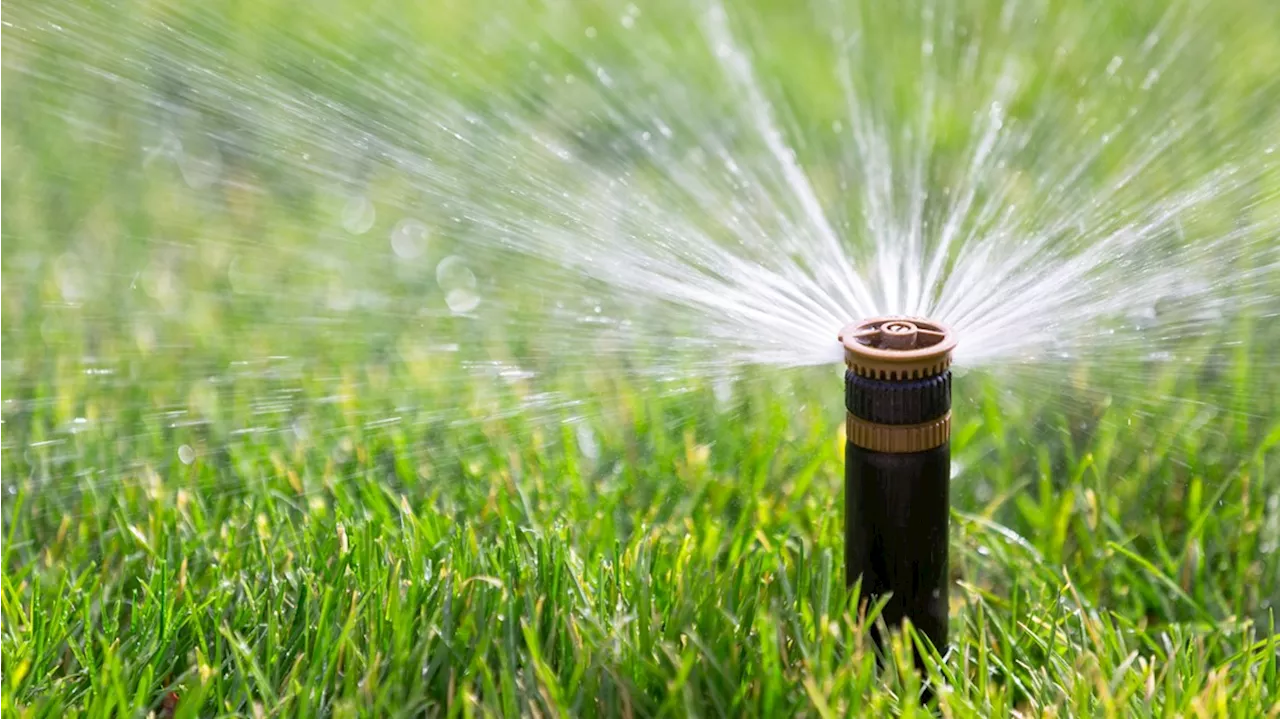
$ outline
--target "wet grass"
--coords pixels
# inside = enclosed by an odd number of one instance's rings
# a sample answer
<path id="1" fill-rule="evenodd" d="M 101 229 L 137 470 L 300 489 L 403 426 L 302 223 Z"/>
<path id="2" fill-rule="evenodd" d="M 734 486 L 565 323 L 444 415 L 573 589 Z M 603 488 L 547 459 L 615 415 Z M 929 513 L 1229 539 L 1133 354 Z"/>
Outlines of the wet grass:
<path id="1" fill-rule="evenodd" d="M 444 431 L 421 409 L 386 425 L 368 426 L 392 393 L 423 408 L 445 401 L 392 371 L 382 388 L 326 405 L 319 396 L 294 398 L 319 432 L 235 433 L 254 418 L 230 408 L 204 424 L 175 429 L 172 410 L 82 431 L 54 432 L 62 399 L 136 411 L 139 406 L 55 373 L 50 401 L 9 400 L 4 473 L 6 481 L 4 606 L 5 709 L 45 713 L 72 706 L 97 714 L 163 711 L 172 692 L 181 716 L 216 713 L 663 714 L 758 715 L 917 712 L 918 677 L 898 664 L 878 673 L 841 570 L 839 409 L 817 401 L 797 406 L 807 390 L 777 380 L 744 382 L 728 408 L 707 389 L 663 398 L 623 385 L 611 399 L 617 406 L 554 435 L 554 424 L 532 427 L 517 415 Z M 1012 401 L 975 375 L 964 386 L 955 453 L 960 465 L 953 536 L 953 647 L 946 661 L 929 665 L 948 714 L 1254 715 L 1275 705 L 1279 646 L 1272 618 L 1279 587 L 1276 457 L 1280 424 L 1259 414 L 1239 433 L 1222 429 L 1238 416 L 1188 401 L 1103 399 L 1084 431 L 1077 416 L 1026 422 L 1018 413 L 1049 410 Z M 236 390 L 264 397 L 274 379 L 248 378 Z M 838 377 L 825 377 L 829 397 L 840 397 Z M 1126 419 L 1159 416 L 1131 427 Z"/>
<path id="2" fill-rule="evenodd" d="M 536 339 L 447 314 L 430 276 L 383 256 L 392 221 L 379 216 L 376 252 L 347 235 L 325 234 L 335 212 L 324 196 L 242 196 L 230 185 L 204 196 L 181 189 L 174 167 L 141 166 L 117 144 L 91 142 L 65 118 L 110 109 L 57 96 L 36 106 L 33 81 L 5 70 L 3 335 L 2 707 L 6 716 L 439 715 L 781 716 L 918 715 L 1280 716 L 1280 640 L 1274 621 L 1280 594 L 1280 390 L 1274 317 L 1244 317 L 1204 344 L 1231 339 L 1227 351 L 1187 351 L 1188 362 L 1162 362 L 1118 356 L 1108 363 L 998 376 L 972 372 L 956 378 L 952 553 L 952 650 L 929 657 L 926 678 L 909 669 L 906 634 L 880 669 L 865 637 L 868 621 L 842 576 L 842 390 L 837 370 L 751 371 L 734 381 L 647 379 L 621 361 L 602 356 L 589 372 L 539 351 Z M 348 289 L 385 291 L 390 306 L 316 309 L 338 273 Z M 498 358 L 538 374 L 494 378 L 468 363 Z M 486 287 L 486 302 L 516 307 L 520 287 Z M 320 235 L 329 265 L 298 263 Z M 246 4 L 248 24 L 287 6 Z M 406 202 L 409 190 L 386 183 L 376 199 Z M 938 688 L 929 707 L 917 701 L 924 680 Z M 473 337 L 455 352 L 431 347 Z"/>

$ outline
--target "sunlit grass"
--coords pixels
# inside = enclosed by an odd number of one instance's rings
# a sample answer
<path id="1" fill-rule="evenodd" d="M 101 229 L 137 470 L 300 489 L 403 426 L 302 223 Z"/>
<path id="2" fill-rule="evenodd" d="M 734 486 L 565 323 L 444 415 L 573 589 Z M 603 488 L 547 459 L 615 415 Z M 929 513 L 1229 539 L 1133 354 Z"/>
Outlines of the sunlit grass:
<path id="1" fill-rule="evenodd" d="M 485 302 L 510 308 L 512 323 L 498 327 L 448 313 L 432 272 L 388 254 L 392 209 L 422 201 L 394 178 L 371 179 L 379 219 L 366 236 L 338 233 L 344 202 L 313 186 L 253 194 L 232 184 L 194 193 L 172 165 L 148 164 L 91 132 L 106 127 L 144 147 L 134 108 L 112 108 L 110 92 L 90 101 L 5 67 L 3 222 L 3 708 L 6 716 L 439 715 L 779 716 L 926 715 L 1276 716 L 1280 678 L 1275 612 L 1280 596 L 1280 336 L 1272 317 L 1246 317 L 1200 343 L 1231 342 L 1225 351 L 1189 351 L 1185 362 L 1116 355 L 1109 364 L 1060 364 L 1003 375 L 972 372 L 956 377 L 952 553 L 952 648 L 921 676 L 911 670 L 906 636 L 879 668 L 865 635 L 868 622 L 842 576 L 842 381 L 837 369 L 745 370 L 742 377 L 647 376 L 638 362 L 581 350 L 591 368 L 544 351 L 537 327 L 521 325 L 527 295 L 517 282 L 485 284 Z M 221 38 L 244 64 L 279 65 L 261 27 L 290 22 L 288 2 L 221 7 L 247 29 Z M 313 32 L 390 64 L 376 36 L 344 37 L 343 20 L 362 8 L 337 2 Z M 521 63 L 493 61 L 472 100 L 520 83 Z M 430 38 L 454 32 L 468 17 L 459 8 L 436 23 L 428 12 L 404 20 Z M 53 69 L 98 67 L 88 49 L 54 48 L 39 57 Z M 1269 71 L 1270 34 L 1257 30 L 1258 66 L 1220 69 L 1254 78 Z M 325 307 L 322 297 L 381 292 L 386 304 Z M 473 363 L 498 359 L 538 377 L 480 371 Z M 228 160 L 227 173 L 269 172 Z M 924 681 L 934 686 L 931 706 L 918 701 Z M 466 237 L 433 237 L 447 249 Z"/>

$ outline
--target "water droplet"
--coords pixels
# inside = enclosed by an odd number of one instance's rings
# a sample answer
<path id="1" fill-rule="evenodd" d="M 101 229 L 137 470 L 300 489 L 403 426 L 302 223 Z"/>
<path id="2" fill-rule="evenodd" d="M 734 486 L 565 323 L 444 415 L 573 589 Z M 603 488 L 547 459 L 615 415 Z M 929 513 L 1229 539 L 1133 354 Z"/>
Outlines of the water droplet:
<path id="1" fill-rule="evenodd" d="M 178 455 L 181 462 L 185 465 L 191 465 L 194 461 L 196 455 L 194 450 L 190 445 L 182 444 L 178 450 Z"/>
<path id="2" fill-rule="evenodd" d="M 976 484 L 973 490 L 975 499 L 984 503 L 990 500 L 993 495 L 993 488 L 988 482 L 982 481 Z"/>
<path id="3" fill-rule="evenodd" d="M 70 254 L 63 254 L 55 261 L 54 270 L 57 284 L 61 295 L 66 302 L 74 303 L 84 299 L 87 294 L 86 278 L 76 258 Z"/>
<path id="4" fill-rule="evenodd" d="M 620 20 L 621 25 L 626 29 L 630 29 L 634 27 L 636 19 L 639 16 L 640 12 L 639 8 L 633 4 L 628 4 Z"/>
<path id="5" fill-rule="evenodd" d="M 579 449 L 585 457 L 593 460 L 598 458 L 599 452 L 599 445 L 594 432 L 587 423 L 583 422 L 576 425 L 575 432 Z"/>
<path id="6" fill-rule="evenodd" d="M 455 256 L 448 256 L 437 265 L 436 272 L 437 283 L 446 294 L 445 301 L 454 313 L 463 314 L 476 308 L 480 303 L 480 297 L 475 291 L 477 284 L 475 275 L 467 266 L 462 258 Z"/>
<path id="7" fill-rule="evenodd" d="M 353 234 L 360 235 L 368 231 L 374 224 L 376 217 L 375 209 L 369 199 L 362 195 L 356 195 L 347 200 L 342 212 L 342 225 L 345 230 Z"/>
<path id="8" fill-rule="evenodd" d="M 713 394 L 718 404 L 722 409 L 732 402 L 734 394 L 734 384 L 732 378 L 728 377 L 717 378 L 712 387 Z"/>
<path id="9" fill-rule="evenodd" d="M 191 189 L 202 190 L 214 184 L 221 176 L 223 164 L 221 154 L 215 142 L 205 134 L 196 134 L 181 143 L 175 158 L 184 181 Z"/>
<path id="10" fill-rule="evenodd" d="M 423 255 L 427 247 L 429 234 L 425 224 L 413 219 L 405 219 L 396 225 L 390 236 L 391 245 L 394 252 L 400 259 L 415 259 Z"/>

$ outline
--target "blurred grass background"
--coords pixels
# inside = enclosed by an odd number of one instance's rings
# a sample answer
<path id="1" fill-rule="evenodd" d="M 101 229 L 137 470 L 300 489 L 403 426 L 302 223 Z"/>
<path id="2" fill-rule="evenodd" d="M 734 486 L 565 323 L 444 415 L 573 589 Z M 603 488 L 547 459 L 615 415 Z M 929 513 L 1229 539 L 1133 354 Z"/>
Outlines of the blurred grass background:
<path id="1" fill-rule="evenodd" d="M 501 325 L 453 315 L 433 274 L 436 261 L 466 244 L 468 230 L 433 229 L 428 261 L 403 262 L 386 242 L 408 206 L 426 221 L 449 214 L 410 182 L 350 149 L 333 149 L 344 170 L 327 178 L 273 165 L 263 127 L 288 127 L 288 107 L 191 112 L 201 79 L 173 38 L 188 38 L 229 77 L 258 78 L 349 104 L 376 135 L 380 118 L 414 109 L 391 96 L 380 101 L 351 77 L 417 78 L 420 56 L 387 37 L 412 38 L 443 64 L 422 71 L 480 117 L 516 96 L 531 115 L 555 110 L 588 128 L 577 149 L 613 158 L 610 140 L 629 128 L 596 115 L 568 83 L 548 91 L 535 77 L 590 56 L 625 61 L 652 49 L 623 32 L 627 14 L 674 51 L 657 66 L 730 107 L 686 6 L 672 4 L 513 7 L 506 3 L 248 2 L 10 3 L 5 7 L 3 109 L 3 707 L 6 715 L 350 715 L 913 715 L 919 679 L 900 662 L 878 673 L 839 568 L 842 446 L 839 377 L 830 370 L 748 370 L 738 379 L 641 377 L 627 359 L 602 355 L 591 372 L 539 347 L 539 305 L 505 267 L 477 265 L 482 302 L 510 313 Z M 953 654 L 930 668 L 944 715 L 1274 715 L 1277 698 L 1276 600 L 1280 600 L 1280 388 L 1275 321 L 1255 315 L 1197 342 L 1240 341 L 1177 365 L 1117 356 L 1114 365 L 1074 367 L 1062 377 L 969 373 L 956 379 Z M 843 111 L 813 19 L 783 1 L 736 8 L 768 86 L 792 113 L 797 150 L 830 202 L 840 193 L 821 165 L 841 140 L 823 132 Z M 1185 49 L 1216 94 L 1203 120 L 1232 134 L 1273 121 L 1265 92 L 1280 61 L 1278 9 L 1264 0 L 1215 2 Z M 1000 36 L 1009 44 L 1093 32 L 1018 101 L 1026 116 L 1085 98 L 1120 115 L 1125 91 L 1082 84 L 1143 40 L 1164 3 L 1046 3 L 1044 35 Z M 980 27 L 997 22 L 1000 4 L 945 4 Z M 871 40 L 885 62 L 913 62 L 889 34 Z M 473 363 L 498 361 L 534 373 L 496 380 Z M 911 116 L 913 88 L 899 85 L 892 111 Z M 1215 161 L 1213 146 L 1184 162 L 1189 175 Z M 170 136 L 183 145 L 186 165 L 165 155 Z M 538 68 L 516 36 L 542 43 Z M 954 139 L 958 151 L 968 119 L 956 110 Z"/>

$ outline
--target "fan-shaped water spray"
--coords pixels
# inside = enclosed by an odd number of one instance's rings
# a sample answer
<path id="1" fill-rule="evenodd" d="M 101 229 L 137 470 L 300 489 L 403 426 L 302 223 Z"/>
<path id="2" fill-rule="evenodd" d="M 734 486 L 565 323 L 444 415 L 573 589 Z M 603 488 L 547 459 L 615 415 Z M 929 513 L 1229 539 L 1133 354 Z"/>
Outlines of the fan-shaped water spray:
<path id="1" fill-rule="evenodd" d="M 815 81 L 814 96 L 789 106 L 769 93 L 748 47 L 770 61 L 767 36 L 744 45 L 719 5 L 696 10 L 694 38 L 646 31 L 641 14 L 623 9 L 612 32 L 627 34 L 622 58 L 591 53 L 602 27 L 569 44 L 566 24 L 540 19 L 543 37 L 529 42 L 527 86 L 501 88 L 472 103 L 455 94 L 451 76 L 483 72 L 485 63 L 417 44 L 385 23 L 371 33 L 401 60 L 402 73 L 361 76 L 358 57 L 330 57 L 323 44 L 296 36 L 270 37 L 284 63 L 272 75 L 239 72 L 222 17 L 173 7 L 132 27 L 102 29 L 89 11 L 55 7 L 20 9 L 9 30 L 8 71 L 33 81 L 70 84 L 71 109 L 50 109 L 85 142 L 129 154 L 176 195 L 222 220 L 192 247 L 162 249 L 163 236 L 145 237 L 155 256 L 136 273 L 161 303 L 191 301 L 165 283 L 172 262 L 211 262 L 238 293 L 263 295 L 271 318 L 288 321 L 312 302 L 379 313 L 394 305 L 506 323 L 534 293 L 542 353 L 570 358 L 588 333 L 597 351 L 628 352 L 649 342 L 703 368 L 759 362 L 795 365 L 839 361 L 836 332 L 851 319 L 892 312 L 941 318 L 965 339 L 958 360 L 964 366 L 1016 361 L 1050 352 L 1078 357 L 1210 331 L 1238 310 L 1274 311 L 1275 239 L 1273 88 L 1261 79 L 1251 105 L 1217 105 L 1214 81 L 1195 72 L 1200 52 L 1229 52 L 1197 41 L 1197 15 L 1177 7 L 1102 68 L 1073 65 L 1078 49 L 1106 27 L 1102 18 L 1057 17 L 1048 8 L 1005 5 L 990 15 L 949 5 L 915 7 L 923 21 L 890 25 L 908 11 L 861 8 L 847 15 L 818 3 L 811 11 L 831 42 L 796 63 L 827 75 Z M 242 233 L 257 206 L 281 201 L 281 193 L 330 194 L 331 218 Z M 102 277 L 95 247 L 85 246 L 62 254 L 57 276 L 65 300 L 89 302 L 120 285 Z M 1091 90 L 1078 100 L 1037 94 L 1044 77 L 1068 73 Z M 289 273 L 319 277 L 296 294 L 289 279 L 254 276 L 266 255 Z M 58 42 L 79 46 L 86 60 L 49 59 Z M 705 53 L 716 71 L 696 77 L 681 64 Z M 495 18 L 478 29 L 505 39 L 516 33 Z M 443 300 L 421 301 L 433 267 Z M 393 292 L 375 278 L 389 266 L 404 285 Z M 122 137 L 101 112 L 131 124 L 133 137 Z M 280 242 L 280 234 L 308 235 L 305 241 Z M 525 292 L 509 302 L 498 287 Z"/>

